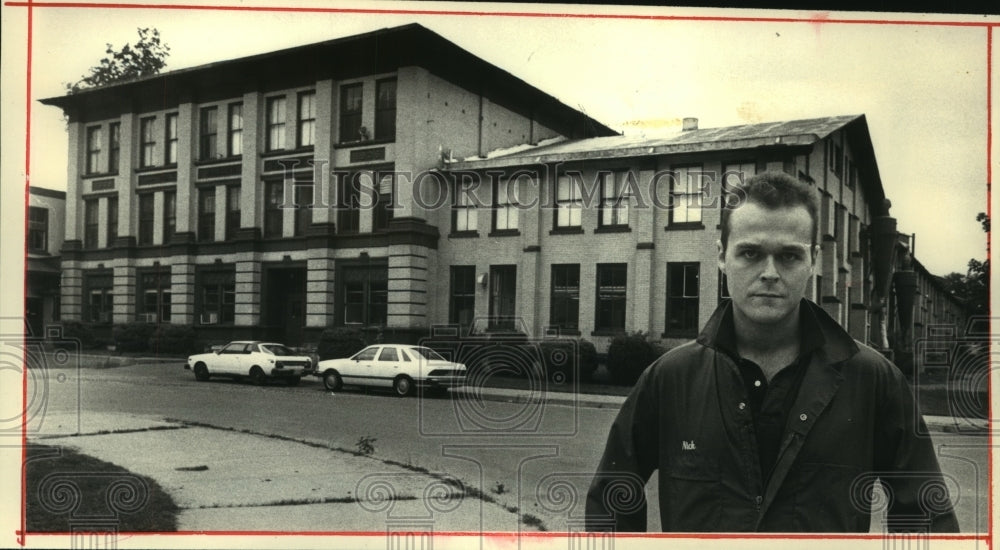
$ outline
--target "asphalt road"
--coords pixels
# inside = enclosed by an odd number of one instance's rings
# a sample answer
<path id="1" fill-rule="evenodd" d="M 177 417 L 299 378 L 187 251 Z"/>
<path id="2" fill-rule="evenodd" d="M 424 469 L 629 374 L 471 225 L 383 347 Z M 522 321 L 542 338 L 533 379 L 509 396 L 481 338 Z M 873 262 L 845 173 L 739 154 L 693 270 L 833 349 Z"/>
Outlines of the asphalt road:
<path id="1" fill-rule="evenodd" d="M 537 399 L 526 403 L 509 403 L 442 396 L 400 399 L 388 393 L 347 388 L 335 394 L 325 391 L 317 379 L 304 379 L 299 387 L 285 387 L 281 382 L 258 388 L 246 382 L 219 380 L 199 382 L 178 364 L 145 364 L 106 369 L 58 370 L 31 377 L 29 410 L 86 414 L 114 412 L 155 416 L 327 444 L 355 451 L 361 438 L 370 438 L 376 457 L 453 475 L 484 492 L 515 501 L 521 510 L 541 518 L 549 530 L 574 531 L 582 529 L 583 498 L 617 409 L 571 406 Z M 983 436 L 934 433 L 933 437 L 965 532 L 986 532 L 987 510 L 987 438 Z M 659 527 L 655 481 L 647 485 L 651 531 Z"/>

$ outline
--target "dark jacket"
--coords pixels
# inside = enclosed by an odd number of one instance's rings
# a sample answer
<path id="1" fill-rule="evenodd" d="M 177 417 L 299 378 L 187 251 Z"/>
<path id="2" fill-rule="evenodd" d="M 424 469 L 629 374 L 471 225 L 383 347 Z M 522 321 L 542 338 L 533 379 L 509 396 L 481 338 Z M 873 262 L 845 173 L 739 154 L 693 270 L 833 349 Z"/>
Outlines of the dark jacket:
<path id="1" fill-rule="evenodd" d="M 734 360 L 714 346 L 727 304 L 719 307 L 697 340 L 669 351 L 645 370 L 611 426 L 604 454 L 586 498 L 587 530 L 646 531 L 646 506 L 642 489 L 654 470 L 659 470 L 660 523 L 664 531 L 700 531 L 869 532 L 872 505 L 871 488 L 876 477 L 888 486 L 889 500 L 875 501 L 874 506 L 888 505 L 888 528 L 919 532 L 958 531 L 958 526 L 929 436 L 923 421 L 915 409 L 912 393 L 901 372 L 879 353 L 855 341 L 819 307 L 804 299 L 801 306 L 813 309 L 826 343 L 811 356 L 799 393 L 790 412 L 772 477 L 764 486 L 746 391 Z"/>

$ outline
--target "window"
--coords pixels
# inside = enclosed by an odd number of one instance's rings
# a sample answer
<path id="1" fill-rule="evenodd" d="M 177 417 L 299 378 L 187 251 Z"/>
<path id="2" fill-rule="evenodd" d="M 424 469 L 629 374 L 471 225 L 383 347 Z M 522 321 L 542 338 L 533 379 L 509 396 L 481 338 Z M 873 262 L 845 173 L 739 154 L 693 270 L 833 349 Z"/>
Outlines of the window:
<path id="1" fill-rule="evenodd" d="M 208 107 L 200 109 L 199 124 L 199 159 L 204 160 L 209 160 L 217 157 L 217 134 L 218 130 L 217 111 L 217 107 Z"/>
<path id="2" fill-rule="evenodd" d="M 48 208 L 29 206 L 28 211 L 28 250 L 34 252 L 48 252 Z"/>
<path id="3" fill-rule="evenodd" d="M 563 329 L 574 331 L 578 329 L 580 285 L 580 264 L 553 264 L 551 272 L 550 321 L 550 325 Z"/>
<path id="4" fill-rule="evenodd" d="M 84 201 L 84 248 L 96 248 L 98 245 L 99 219 L 99 204 L 98 199 L 88 199 Z"/>
<path id="5" fill-rule="evenodd" d="M 138 227 L 138 245 L 149 245 L 153 244 L 153 235 L 155 215 L 154 212 L 154 196 L 151 192 L 138 195 L 139 222 Z"/>
<path id="6" fill-rule="evenodd" d="M 118 227 L 119 219 L 118 196 L 108 197 L 107 207 L 108 211 L 107 214 L 108 218 L 107 227 L 107 246 L 113 246 L 118 237 Z"/>
<path id="7" fill-rule="evenodd" d="M 517 209 L 518 199 L 518 185 L 516 180 L 499 181 L 494 189 L 496 193 L 494 203 L 494 230 L 516 230 L 518 227 L 518 213 Z"/>
<path id="8" fill-rule="evenodd" d="M 241 156 L 243 148 L 242 138 L 243 128 L 243 105 L 239 103 L 229 105 L 228 110 L 227 137 L 227 148 L 229 156 Z"/>
<path id="9" fill-rule="evenodd" d="M 281 150 L 285 148 L 285 110 L 286 101 L 284 97 L 273 97 L 267 99 L 266 104 L 267 117 L 266 126 L 266 138 L 265 151 Z"/>
<path id="10" fill-rule="evenodd" d="M 515 328 L 516 285 L 516 265 L 495 265 L 490 267 L 490 283 L 489 328 L 511 330 Z"/>
<path id="11" fill-rule="evenodd" d="M 599 226 L 605 227 L 622 226 L 628 226 L 629 206 L 631 198 L 631 187 L 629 179 L 633 174 L 629 171 L 619 172 L 602 174 L 601 183 L 601 196 Z"/>
<path id="12" fill-rule="evenodd" d="M 366 267 L 358 266 L 347 267 L 343 269 L 342 276 L 343 285 L 344 323 L 349 324 L 378 325 L 385 325 L 387 318 L 387 298 L 388 294 L 387 281 L 387 267 L 383 265 Z"/>
<path id="13" fill-rule="evenodd" d="M 282 207 L 283 201 L 284 183 L 281 181 L 271 181 L 266 183 L 265 188 L 264 237 L 281 237 L 283 230 L 283 211 Z"/>
<path id="14" fill-rule="evenodd" d="M 360 183 L 358 179 L 362 174 L 359 172 L 351 174 L 339 174 L 337 186 L 337 231 L 341 233 L 355 233 L 359 231 Z"/>
<path id="15" fill-rule="evenodd" d="M 362 97 L 363 85 L 360 83 L 356 84 L 341 86 L 340 116 L 340 142 L 362 141 L 367 140 L 367 136 L 362 136 Z"/>
<path id="16" fill-rule="evenodd" d="M 698 327 L 699 292 L 699 279 L 700 263 L 672 262 L 667 264 L 667 293 L 666 316 L 666 333 L 672 337 L 681 336 L 691 336 L 697 333 Z"/>
<path id="17" fill-rule="evenodd" d="M 393 217 L 392 205 L 395 179 L 393 173 L 383 173 L 378 175 L 379 182 L 375 199 L 375 206 L 373 214 L 373 231 L 379 231 L 388 229 L 389 223 Z"/>
<path id="18" fill-rule="evenodd" d="M 233 323 L 235 318 L 235 270 L 231 268 L 198 271 L 197 276 L 198 293 L 196 299 L 200 299 L 199 315 L 198 320 L 200 324 Z"/>
<path id="19" fill-rule="evenodd" d="M 315 138 L 315 122 L 316 118 L 315 105 L 315 92 L 305 92 L 298 95 L 298 107 L 297 146 L 302 147 L 313 146 Z"/>
<path id="20" fill-rule="evenodd" d="M 627 278 L 627 264 L 597 264 L 597 291 L 596 295 L 597 301 L 595 325 L 595 329 L 599 331 L 624 331 L 625 325 Z"/>
<path id="21" fill-rule="evenodd" d="M 138 320 L 147 322 L 160 323 L 169 323 L 171 318 L 170 311 L 171 297 L 170 274 L 169 269 L 141 273 L 138 280 L 139 303 L 137 308 Z"/>
<path id="22" fill-rule="evenodd" d="M 580 182 L 566 175 L 558 176 L 556 187 L 556 214 L 555 225 L 557 228 L 564 227 L 581 227 L 581 216 L 583 203 L 580 188 Z"/>
<path id="23" fill-rule="evenodd" d="M 295 182 L 295 206 L 294 235 L 304 235 L 308 227 L 312 220 L 312 212 L 314 192 L 314 186 L 312 182 Z"/>
<path id="24" fill-rule="evenodd" d="M 474 186 L 469 182 L 457 182 L 454 188 L 454 197 L 452 209 L 452 229 L 454 232 L 477 231 L 478 214 L 476 202 L 472 192 Z"/>
<path id="25" fill-rule="evenodd" d="M 394 140 L 396 131 L 396 96 L 397 80 L 395 78 L 377 81 L 376 87 L 375 138 L 381 140 Z"/>
<path id="26" fill-rule="evenodd" d="M 100 323 L 108 323 L 112 322 L 113 300 L 113 281 L 111 273 L 86 273 L 84 277 L 84 298 L 85 298 L 83 315 L 85 322 Z"/>
<path id="27" fill-rule="evenodd" d="M 109 172 L 117 174 L 120 169 L 120 123 L 115 122 L 109 125 Z"/>
<path id="28" fill-rule="evenodd" d="M 851 160 L 846 158 L 845 162 L 846 182 L 847 187 L 853 189 L 857 178 L 857 168 Z"/>
<path id="29" fill-rule="evenodd" d="M 701 183 L 702 171 L 700 166 L 693 166 L 689 167 L 674 167 L 674 174 L 675 178 L 672 183 L 670 210 L 670 224 L 696 224 L 701 222 L 702 218 L 701 208 L 702 204 L 702 196 Z"/>
<path id="30" fill-rule="evenodd" d="M 173 113 L 166 115 L 166 138 L 165 142 L 166 148 L 166 164 L 172 165 L 177 163 L 178 143 L 178 114 Z"/>
<path id="31" fill-rule="evenodd" d="M 449 323 L 464 326 L 471 326 L 474 320 L 475 300 L 475 266 L 451 266 L 450 273 L 450 288 Z"/>
<path id="32" fill-rule="evenodd" d="M 139 161 L 140 167 L 150 167 L 155 165 L 156 141 L 154 130 L 155 117 L 148 117 L 140 120 L 140 157 Z"/>
<path id="33" fill-rule="evenodd" d="M 87 148 L 86 167 L 86 172 L 90 174 L 99 172 L 99 163 L 101 150 L 102 132 L 102 128 L 98 126 L 87 128 L 86 144 Z"/>
<path id="34" fill-rule="evenodd" d="M 240 228 L 240 186 L 230 186 L 226 188 L 226 239 L 234 239 Z"/>
<path id="35" fill-rule="evenodd" d="M 163 218 L 163 243 L 169 243 L 176 230 L 176 191 L 164 191 Z"/>
<path id="36" fill-rule="evenodd" d="M 397 352 L 397 348 L 393 347 L 383 347 L 380 352 L 378 357 L 378 361 L 394 362 L 400 360 Z"/>
<path id="37" fill-rule="evenodd" d="M 756 163 L 749 161 L 745 162 L 735 163 L 724 165 L 721 186 L 721 193 L 720 208 L 733 208 L 738 206 L 739 196 L 733 193 L 732 190 L 743 184 L 756 174 Z"/>
<path id="38" fill-rule="evenodd" d="M 198 200 L 198 219 L 197 236 L 199 241 L 213 241 L 215 233 L 215 199 L 216 189 L 213 187 L 204 187 L 199 189 Z"/>
<path id="39" fill-rule="evenodd" d="M 353 358 L 359 361 L 371 361 L 375 359 L 377 352 L 379 348 L 375 347 L 373 348 L 365 349 L 355 355 Z"/>

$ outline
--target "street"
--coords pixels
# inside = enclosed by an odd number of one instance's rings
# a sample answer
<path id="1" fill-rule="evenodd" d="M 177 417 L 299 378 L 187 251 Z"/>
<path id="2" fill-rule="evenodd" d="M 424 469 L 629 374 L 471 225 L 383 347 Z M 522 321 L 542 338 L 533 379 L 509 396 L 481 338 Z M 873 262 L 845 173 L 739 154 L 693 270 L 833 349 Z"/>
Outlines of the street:
<path id="1" fill-rule="evenodd" d="M 177 363 L 151 363 L 104 369 L 52 369 L 46 377 L 32 376 L 29 393 L 43 400 L 31 422 L 44 421 L 45 414 L 76 413 L 84 419 L 90 414 L 135 414 L 268 435 L 355 451 L 366 440 L 375 458 L 433 472 L 446 472 L 485 494 L 514 503 L 523 512 L 541 519 L 548 530 L 575 531 L 582 530 L 583 499 L 617 409 L 548 403 L 541 394 L 523 404 L 441 396 L 421 398 L 398 398 L 390 394 L 348 388 L 334 394 L 324 390 L 318 379 L 306 378 L 299 387 L 288 387 L 279 382 L 258 388 L 246 382 L 217 379 L 200 383 Z M 987 438 L 981 435 L 934 434 L 934 438 L 964 532 L 985 532 L 987 523 Z M 650 531 L 659 529 L 655 479 L 647 485 Z M 317 530 L 330 530 L 334 526 L 317 524 Z M 191 448 L 192 460 L 196 460 L 198 449 Z"/>

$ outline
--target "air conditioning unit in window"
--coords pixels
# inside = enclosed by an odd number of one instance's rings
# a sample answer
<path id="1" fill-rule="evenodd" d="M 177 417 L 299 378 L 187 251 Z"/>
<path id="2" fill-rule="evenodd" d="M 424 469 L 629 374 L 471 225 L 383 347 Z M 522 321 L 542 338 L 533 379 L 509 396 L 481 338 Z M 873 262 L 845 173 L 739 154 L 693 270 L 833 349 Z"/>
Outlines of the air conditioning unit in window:
<path id="1" fill-rule="evenodd" d="M 213 324 L 218 324 L 218 313 L 213 312 L 211 313 L 204 313 L 200 315 L 200 324 L 206 325 Z"/>
<path id="2" fill-rule="evenodd" d="M 143 313 L 138 315 L 138 321 L 146 323 L 157 323 L 157 315 L 154 313 Z"/>

